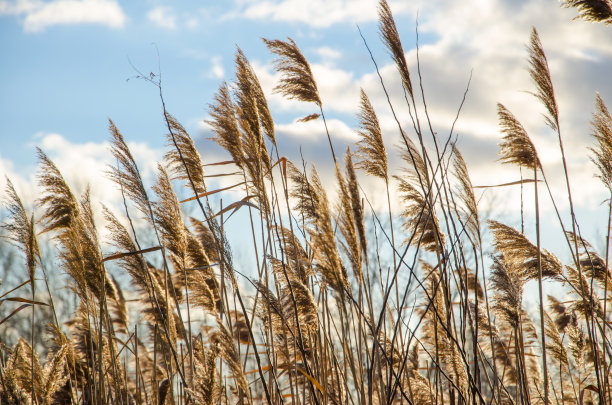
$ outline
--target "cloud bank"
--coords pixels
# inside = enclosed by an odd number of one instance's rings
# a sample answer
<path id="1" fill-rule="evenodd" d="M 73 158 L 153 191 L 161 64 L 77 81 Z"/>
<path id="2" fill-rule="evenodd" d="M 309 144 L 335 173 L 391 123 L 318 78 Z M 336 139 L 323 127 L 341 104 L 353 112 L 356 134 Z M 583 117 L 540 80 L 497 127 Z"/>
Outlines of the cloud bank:
<path id="1" fill-rule="evenodd" d="M 52 26 L 74 24 L 98 24 L 107 26 L 111 28 L 121 28 L 125 25 L 127 18 L 118 3 L 113 0 L 58 0 L 47 2 L 36 0 L 21 0 L 9 1 L 0 1 L 0 15 L 13 15 L 19 17 L 24 31 L 34 33 L 43 31 Z"/>

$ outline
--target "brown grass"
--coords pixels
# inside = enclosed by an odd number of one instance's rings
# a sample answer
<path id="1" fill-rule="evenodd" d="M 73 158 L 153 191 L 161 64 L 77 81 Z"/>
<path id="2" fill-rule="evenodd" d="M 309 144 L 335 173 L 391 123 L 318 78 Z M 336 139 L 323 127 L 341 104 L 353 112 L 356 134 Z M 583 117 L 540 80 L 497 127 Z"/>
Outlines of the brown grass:
<path id="1" fill-rule="evenodd" d="M 379 4 L 380 35 L 398 69 L 411 115 L 396 122 L 414 122 L 412 135 L 400 126 L 402 171 L 392 172 L 381 126 L 372 103 L 362 90 L 358 115 L 360 140 L 338 160 L 328 131 L 338 193 L 328 190 L 314 166 L 288 162 L 278 149 L 273 117 L 258 79 L 242 49 L 235 52 L 236 81 L 221 86 L 210 106 L 208 122 L 216 140 L 232 161 L 205 162 L 187 130 L 166 111 L 168 149 L 151 190 L 146 188 L 136 163 L 120 130 L 110 121 L 111 151 L 117 163 L 107 172 L 123 194 L 122 215 L 104 207 L 105 224 L 112 251 L 102 250 L 89 193 L 76 197 L 53 161 L 40 150 L 38 219 L 27 211 L 10 181 L 6 191 L 7 219 L 2 226 L 10 241 L 24 253 L 24 285 L 2 294 L 0 303 L 16 307 L 1 323 L 22 315 L 21 310 L 31 307 L 31 331 L 11 347 L 0 345 L 0 404 L 251 404 L 255 403 L 288 404 L 570 404 L 611 403 L 610 364 L 612 358 L 607 316 L 610 281 L 608 246 L 602 255 L 581 237 L 572 204 L 569 173 L 565 172 L 572 227 L 568 230 L 556 210 L 571 261 L 566 264 L 541 247 L 538 188 L 550 186 L 536 149 L 517 117 L 499 103 L 500 161 L 532 171 L 535 196 L 536 239 L 498 221 L 484 221 L 463 155 L 451 140 L 432 152 L 424 143 L 419 122 L 429 122 L 424 98 L 414 94 L 422 85 L 414 86 L 390 6 L 383 0 Z M 319 111 L 300 120 L 325 120 L 322 100 L 307 59 L 293 40 L 263 40 L 277 59 L 274 65 L 281 78 L 276 90 L 286 97 L 317 105 Z M 55 314 L 52 291 L 35 293 L 38 272 L 46 278 L 38 237 L 43 233 L 57 251 L 77 307 L 72 314 Z M 534 28 L 528 49 L 535 96 L 546 108 L 545 122 L 557 133 L 564 160 L 558 107 L 543 44 Z M 598 95 L 592 122 L 595 144 L 591 150 L 603 184 L 612 194 L 612 118 L 603 100 Z M 243 239 L 252 245 L 253 256 L 238 266 L 234 262 L 225 222 L 237 211 L 243 212 Z M 370 175 L 386 189 L 388 208 L 382 212 L 367 209 L 370 196 L 358 185 L 361 175 Z M 607 22 L 608 2 L 566 2 L 588 19 Z M 212 191 L 207 185 L 210 163 L 227 170 L 236 185 Z M 51 306 L 56 317 L 45 336 L 34 334 L 35 308 Z M 525 308 L 526 288 L 537 283 L 540 295 L 538 308 Z M 53 343 L 45 361 L 35 349 L 44 338 Z M 218 204 L 231 188 L 243 194 L 236 202 Z M 174 187 L 182 183 L 193 197 L 180 202 Z M 398 216 L 391 212 L 393 195 L 400 195 Z M 544 304 L 542 284 L 556 293 Z M 183 204 L 198 208 L 187 221 Z M 21 288 L 30 284 L 31 294 L 25 298 Z"/>

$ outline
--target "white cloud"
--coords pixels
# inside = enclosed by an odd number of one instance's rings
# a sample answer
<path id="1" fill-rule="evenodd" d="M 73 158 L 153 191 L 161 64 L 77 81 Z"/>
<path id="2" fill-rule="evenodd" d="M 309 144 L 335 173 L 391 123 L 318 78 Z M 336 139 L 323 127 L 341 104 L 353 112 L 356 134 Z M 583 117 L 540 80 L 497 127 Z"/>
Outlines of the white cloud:
<path id="1" fill-rule="evenodd" d="M 373 21 L 377 19 L 377 1 L 369 0 L 312 0 L 308 1 L 298 0 L 279 0 L 257 1 L 250 0 L 246 1 L 236 1 L 236 9 L 226 16 L 226 18 L 244 18 L 258 20 L 269 20 L 285 22 L 300 22 L 316 28 L 325 28 L 338 23 Z M 409 10 L 417 10 L 413 7 L 399 1 L 397 2 L 389 2 L 395 15 L 399 15 Z"/>
<path id="2" fill-rule="evenodd" d="M 320 119 L 304 122 L 295 121 L 289 124 L 280 124 L 276 125 L 276 131 L 281 134 L 291 136 L 301 140 L 308 140 L 313 141 L 327 136 L 326 134 L 324 124 Z M 346 123 L 337 119 L 327 119 L 327 124 L 329 132 L 334 135 L 334 139 L 346 140 L 354 142 L 358 139 L 354 130 L 349 127 Z"/>
<path id="3" fill-rule="evenodd" d="M 35 137 L 39 146 L 56 165 L 76 196 L 81 195 L 89 185 L 96 221 L 100 231 L 104 235 L 102 211 L 99 204 L 102 203 L 111 209 L 120 210 L 122 206 L 122 197 L 117 185 L 108 179 L 107 173 L 110 166 L 116 163 L 110 152 L 108 142 L 96 143 L 92 142 L 82 143 L 72 143 L 61 135 L 54 133 L 39 133 Z M 40 195 L 40 191 L 37 187 L 37 182 L 32 171 L 28 172 L 29 178 L 16 171 L 12 162 L 0 156 L 0 190 L 4 190 L 5 184 L 5 176 L 11 179 L 26 206 L 31 206 Z M 150 185 L 157 171 L 157 161 L 161 161 L 162 151 L 152 149 L 145 143 L 128 142 L 129 147 L 138 165 L 145 184 Z"/>
<path id="4" fill-rule="evenodd" d="M 342 52 L 336 49 L 331 48 L 326 46 L 325 46 L 317 49 L 316 48 L 316 53 L 318 54 L 321 59 L 322 64 L 323 63 L 331 63 L 336 60 L 340 58 L 342 56 Z"/>
<path id="5" fill-rule="evenodd" d="M 176 17 L 172 8 L 165 6 L 159 6 L 154 8 L 147 13 L 147 18 L 156 25 L 161 28 L 168 29 L 176 29 Z"/>
<path id="6" fill-rule="evenodd" d="M 79 24 L 98 24 L 105 25 L 111 28 L 120 28 L 124 26 L 127 18 L 115 0 L 58 0 L 47 2 L 36 0 L 17 0 L 15 1 L 0 1 L 0 15 L 13 15 L 21 17 L 23 27 L 25 32 L 39 32 L 56 25 Z"/>
<path id="7" fill-rule="evenodd" d="M 211 58 L 211 67 L 208 73 L 208 77 L 214 78 L 216 79 L 220 79 L 224 78 L 225 74 L 225 71 L 222 64 L 222 58 L 219 56 L 215 56 Z"/>
<path id="8" fill-rule="evenodd" d="M 612 106 L 612 87 L 607 79 L 606 69 L 612 64 L 612 42 L 601 39 L 609 37 L 606 26 L 572 20 L 575 11 L 561 8 L 556 1 L 467 0 L 460 3 L 438 0 L 415 2 L 412 7 L 419 8 L 419 31 L 426 41 L 421 40 L 420 61 L 424 88 L 433 128 L 441 141 L 445 141 L 456 114 L 471 71 L 473 76 L 466 102 L 453 132 L 459 135 L 459 145 L 468 163 L 475 184 L 498 184 L 519 179 L 518 169 L 498 163 L 498 144 L 501 138 L 497 120 L 496 103 L 501 102 L 512 111 L 527 129 L 538 149 L 558 205 L 564 210 L 568 209 L 567 194 L 557 137 L 545 125 L 542 116 L 543 108 L 529 92 L 534 90 L 527 68 L 527 45 L 532 26 L 537 27 L 548 58 L 560 112 L 566 154 L 575 204 L 586 210 L 597 210 L 606 193 L 595 177 L 595 168 L 589 161 L 588 147 L 592 145 L 590 122 L 595 91 L 599 91 L 607 103 Z M 398 130 L 376 73 L 371 69 L 369 73 L 357 76 L 348 65 L 326 63 L 320 59 L 327 51 L 306 49 L 326 113 L 352 115 L 358 112 L 359 88 L 364 88 L 370 97 L 380 118 L 387 147 L 391 155 L 399 139 Z M 280 79 L 270 66 L 254 62 L 254 67 L 273 108 L 299 117 L 317 111 L 314 105 L 284 99 L 271 91 Z M 414 136 L 396 68 L 386 56 L 377 61 L 398 117 L 409 134 Z M 304 11 L 288 0 L 280 3 L 277 12 L 268 7 L 273 3 L 242 2 L 242 9 L 253 11 L 252 19 L 258 16 L 288 21 L 315 17 L 319 11 Z M 277 125 L 278 131 L 299 139 L 321 139 L 323 132 L 313 123 Z M 415 89 L 419 90 L 416 50 L 411 42 L 403 41 Z M 487 195 L 498 194 L 501 201 L 517 201 L 520 197 L 520 187 L 487 190 Z M 323 20 L 310 24 L 326 26 L 342 19 L 332 16 L 322 16 Z M 351 132 L 347 126 L 330 131 L 333 137 Z M 543 197 L 542 211 L 550 213 L 553 208 Z M 427 128 L 424 112 L 420 107 L 421 126 Z M 329 11 L 341 2 L 332 2 L 321 9 Z M 413 23 L 397 18 L 398 26 Z M 366 2 L 357 2 L 356 7 L 366 9 Z M 515 213 L 520 209 L 512 205 L 508 210 Z M 375 6 L 369 13 L 376 18 Z M 288 8 L 289 4 L 295 6 L 293 14 Z M 389 158 L 392 163 L 397 167 L 397 159 Z M 533 204 L 524 207 L 530 213 Z M 431 139 L 427 129 L 425 137 Z M 370 1 L 368 8 L 377 1 Z"/>

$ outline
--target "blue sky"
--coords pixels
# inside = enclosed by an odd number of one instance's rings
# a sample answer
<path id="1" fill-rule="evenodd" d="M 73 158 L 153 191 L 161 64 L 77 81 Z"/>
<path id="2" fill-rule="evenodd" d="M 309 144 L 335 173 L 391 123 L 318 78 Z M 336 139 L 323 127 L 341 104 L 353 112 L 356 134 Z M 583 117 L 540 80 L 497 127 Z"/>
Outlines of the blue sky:
<path id="1" fill-rule="evenodd" d="M 0 0 L 0 176 L 9 175 L 25 198 L 34 198 L 35 144 L 44 148 L 78 190 L 91 183 L 94 197 L 111 201 L 119 196 L 102 177 L 107 163 L 111 163 L 107 148 L 107 118 L 112 118 L 129 142 L 146 175 L 152 175 L 166 143 L 160 103 L 155 87 L 137 78 L 131 63 L 144 73 L 157 72 L 159 52 L 167 109 L 185 125 L 200 147 L 206 163 L 227 157 L 206 139 L 211 133 L 203 122 L 218 85 L 233 78 L 233 57 L 236 45 L 241 47 L 258 73 L 275 117 L 281 153 L 296 160 L 301 146 L 306 160 L 315 161 L 324 175 L 332 167 L 321 122 L 297 123 L 295 119 L 315 111 L 311 105 L 288 101 L 271 91 L 276 81 L 269 54 L 260 38 L 294 38 L 310 61 L 322 95 L 333 138 L 339 149 L 355 140 L 354 128 L 360 87 L 368 92 L 381 118 L 389 151 L 399 138 L 368 55 L 355 26 L 359 24 L 372 49 L 395 101 L 400 105 L 395 69 L 377 35 L 376 0 L 290 0 L 176 1 L 138 0 Z M 526 48 L 532 25 L 538 28 L 549 60 L 561 111 L 562 124 L 577 204 L 595 234 L 604 228 L 600 204 L 607 195 L 594 177 L 594 166 L 589 162 L 587 147 L 592 143 L 589 124 L 596 90 L 612 105 L 612 81 L 608 80 L 612 58 L 612 32 L 609 27 L 572 20 L 576 11 L 562 8 L 557 0 L 431 0 L 389 1 L 397 21 L 412 72 L 416 72 L 415 23 L 418 14 L 424 86 L 435 131 L 447 135 L 471 71 L 473 76 L 467 101 L 457 126 L 459 145 L 468 161 L 475 184 L 493 184 L 517 179 L 517 172 L 496 162 L 499 137 L 495 102 L 503 102 L 526 126 L 553 181 L 553 192 L 564 195 L 556 137 L 545 127 L 541 108 L 528 92 L 534 90 L 526 71 Z M 517 190 L 499 190 L 495 210 L 516 214 L 516 205 L 506 203 L 517 198 Z M 377 203 L 374 185 L 371 198 Z"/>
<path id="2" fill-rule="evenodd" d="M 263 64 L 271 59 L 260 37 L 275 38 L 294 37 L 316 63 L 332 56 L 334 65 L 358 75 L 370 72 L 371 65 L 357 34 L 356 21 L 376 41 L 375 21 L 350 18 L 334 23 L 323 22 L 313 26 L 304 22 L 282 21 L 269 21 L 274 18 L 252 19 L 241 15 L 254 5 L 226 2 L 175 2 L 167 3 L 147 1 L 116 2 L 110 1 L 61 1 L 52 2 L 0 1 L 0 50 L 4 60 L 0 67 L 0 107 L 3 117 L 0 124 L 0 155 L 22 165 L 35 162 L 32 145 L 47 133 L 58 133 L 71 143 L 100 142 L 106 139 L 106 118 L 111 117 L 130 140 L 146 142 L 153 147 L 163 146 L 163 134 L 159 101 L 154 87 L 136 78 L 137 74 L 131 64 L 145 74 L 158 71 L 157 51 L 159 51 L 164 90 L 169 110 L 197 135 L 198 126 L 215 91 L 223 80 L 231 80 L 234 49 L 239 45 L 250 58 Z M 80 8 L 73 20 L 56 15 L 59 11 L 68 15 L 71 9 Z M 45 12 L 55 4 L 58 11 Z M 375 13 L 375 5 L 372 1 L 371 11 Z"/>

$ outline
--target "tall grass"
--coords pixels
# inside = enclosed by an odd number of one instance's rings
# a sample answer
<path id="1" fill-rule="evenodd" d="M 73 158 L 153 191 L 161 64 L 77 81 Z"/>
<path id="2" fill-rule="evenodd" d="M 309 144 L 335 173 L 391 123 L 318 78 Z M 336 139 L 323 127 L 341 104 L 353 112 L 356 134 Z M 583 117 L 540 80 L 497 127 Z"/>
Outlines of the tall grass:
<path id="1" fill-rule="evenodd" d="M 419 72 L 411 75 L 389 4 L 379 1 L 380 35 L 398 69 L 408 114 L 401 118 L 388 98 L 397 125 L 402 171 L 391 172 L 377 112 L 363 90 L 358 115 L 360 140 L 341 157 L 335 149 L 325 119 L 325 106 L 309 63 L 293 40 L 265 40 L 281 79 L 275 90 L 287 97 L 316 105 L 318 112 L 302 119 L 320 121 L 327 134 L 338 193 L 329 193 L 315 167 L 287 160 L 277 146 L 274 122 L 259 80 L 242 50 L 236 51 L 236 81 L 222 85 L 210 104 L 208 124 L 230 160 L 205 163 L 186 129 L 167 111 L 160 88 L 169 147 L 151 190 L 145 187 L 140 171 L 120 130 L 110 121 L 111 151 L 117 163 L 108 174 L 123 194 L 123 214 L 104 208 L 105 224 L 114 252 L 102 251 L 89 193 L 75 196 L 55 164 L 40 150 L 38 218 L 27 212 L 10 181 L 6 193 L 9 217 L 3 226 L 11 241 L 25 253 L 26 281 L 17 289 L 3 293 L 0 301 L 19 304 L 2 322 L 29 307 L 34 327 L 37 306 L 53 306 L 53 294 L 47 285 L 47 300 L 36 294 L 37 272 L 46 277 L 37 237 L 43 232 L 51 235 L 78 306 L 70 319 L 53 319 L 46 335 L 26 334 L 12 347 L 0 347 L 0 399 L 2 404 L 103 403 L 136 404 L 249 404 L 253 403 L 340 404 L 568 404 L 611 403 L 610 370 L 612 355 L 608 326 L 610 215 L 605 254 L 601 255 L 581 236 L 574 208 L 554 87 L 543 46 L 534 28 L 528 50 L 535 95 L 546 109 L 545 121 L 557 135 L 563 159 L 570 218 L 562 218 L 535 146 L 519 121 L 504 105 L 498 104 L 501 162 L 519 167 L 534 177 L 519 182 L 534 186 L 535 242 L 503 222 L 482 220 L 468 168 L 451 133 L 444 137 L 433 131 Z M 591 153 L 604 185 L 612 194 L 612 117 L 599 95 L 592 123 L 595 142 Z M 552 200 L 571 261 L 565 264 L 541 246 L 539 205 L 544 198 Z M 247 213 L 240 241 L 252 244 L 252 262 L 236 265 L 224 223 L 238 210 Z M 358 170 L 378 181 L 386 193 L 387 209 L 374 211 L 359 184 Z M 234 185 L 211 191 L 207 185 L 211 166 L 236 180 Z M 526 309 L 523 296 L 528 285 L 537 283 L 538 307 Z M 38 340 L 51 339 L 53 346 L 44 362 L 34 348 Z M 127 289 L 108 273 L 111 266 L 131 279 Z M 172 186 L 184 184 L 192 196 L 181 202 Z M 184 203 L 198 207 L 190 219 L 183 214 Z M 230 204 L 216 203 L 238 192 L 243 196 Z M 588 2 L 575 2 L 591 20 L 598 14 L 584 11 Z M 544 283 L 561 294 L 544 297 Z M 135 310 L 140 314 L 138 324 L 128 319 Z"/>

